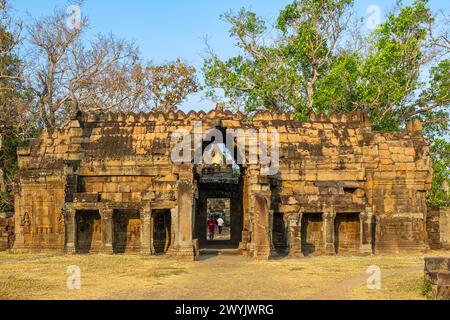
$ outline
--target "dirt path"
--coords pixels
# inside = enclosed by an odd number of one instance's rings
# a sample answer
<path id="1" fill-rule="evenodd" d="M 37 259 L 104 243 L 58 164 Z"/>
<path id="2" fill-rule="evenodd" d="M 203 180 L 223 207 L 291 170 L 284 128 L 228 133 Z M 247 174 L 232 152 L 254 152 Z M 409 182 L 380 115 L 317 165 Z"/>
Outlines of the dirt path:
<path id="1" fill-rule="evenodd" d="M 285 258 L 262 261 L 243 256 L 225 255 L 201 256 L 197 262 L 188 262 L 166 257 L 146 257 L 131 255 L 60 255 L 50 256 L 44 255 L 0 253 L 0 299 L 173 299 L 238 300 L 252 299 L 256 300 L 279 299 L 295 300 L 310 299 L 322 299 L 339 300 L 364 298 L 371 299 L 421 299 L 422 295 L 420 282 L 423 277 L 423 255 L 395 255 L 358 257 L 328 256 L 321 256 L 297 259 Z M 382 270 L 382 290 L 366 290 L 364 285 L 369 275 L 364 272 L 370 265 L 379 265 Z M 78 265 L 81 272 L 81 290 L 71 290 L 67 288 L 67 266 Z"/>
<path id="2" fill-rule="evenodd" d="M 361 285 L 365 284 L 369 276 L 368 274 L 361 274 L 354 277 L 345 280 L 338 283 L 307 298 L 306 300 L 347 300 L 353 289 Z M 391 270 L 387 272 L 382 272 L 382 278 L 387 277 L 401 273 L 410 273 L 419 271 L 423 269 L 423 267 L 418 267 L 414 268 L 404 268 Z"/>

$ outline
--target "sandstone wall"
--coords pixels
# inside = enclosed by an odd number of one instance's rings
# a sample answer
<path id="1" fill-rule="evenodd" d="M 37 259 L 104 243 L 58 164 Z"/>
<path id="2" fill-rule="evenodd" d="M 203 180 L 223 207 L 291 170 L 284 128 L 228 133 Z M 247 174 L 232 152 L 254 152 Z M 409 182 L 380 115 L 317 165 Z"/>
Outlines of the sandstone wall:
<path id="1" fill-rule="evenodd" d="M 449 249 L 450 247 L 450 208 L 448 207 L 446 208 L 441 208 L 440 211 L 440 237 L 441 243 L 443 248 Z"/>
<path id="2" fill-rule="evenodd" d="M 4 251 L 12 247 L 14 243 L 14 220 L 12 216 L 12 213 L 0 213 L 0 251 Z"/>
<path id="3" fill-rule="evenodd" d="M 51 135 L 45 131 L 27 147 L 19 149 L 20 181 L 15 200 L 16 247 L 38 249 L 63 249 L 65 240 L 65 225 L 63 208 L 66 203 L 94 203 L 107 204 L 111 207 L 140 209 L 145 202 L 154 209 L 174 209 L 179 206 L 178 187 L 180 179 L 188 179 L 195 189 L 192 169 L 185 178 L 182 167 L 171 162 L 170 154 L 177 141 L 171 141 L 172 132 L 180 128 L 193 133 L 194 121 L 202 121 L 204 131 L 212 128 L 233 129 L 274 129 L 279 132 L 280 158 L 280 173 L 264 180 L 260 175 L 260 166 L 247 165 L 244 180 L 244 214 L 243 247 L 265 255 L 267 239 L 259 235 L 259 229 L 271 234 L 268 226 L 271 216 L 257 213 L 266 209 L 283 214 L 285 223 L 291 234 L 292 251 L 300 238 L 302 213 L 316 213 L 323 215 L 321 231 L 324 237 L 323 242 L 331 248 L 334 244 L 333 227 L 336 215 L 342 213 L 356 214 L 361 223 L 361 235 L 369 249 L 374 242 L 376 251 L 397 251 L 405 249 L 423 249 L 426 243 L 425 220 L 426 210 L 425 195 L 431 184 L 431 163 L 428 153 L 428 147 L 422 137 L 420 123 L 412 123 L 403 131 L 396 133 L 373 132 L 367 115 L 359 112 L 347 115 L 313 116 L 310 121 L 299 122 L 290 114 L 257 113 L 249 123 L 244 115 L 214 110 L 210 112 L 132 114 L 78 115 L 66 123 Z"/>
<path id="4" fill-rule="evenodd" d="M 450 248 L 450 208 L 429 207 L 427 215 L 427 225 L 428 241 L 431 249 Z"/>
<path id="5" fill-rule="evenodd" d="M 434 297 L 439 300 L 450 300 L 450 257 L 425 257 L 425 280 L 431 284 L 432 288 L 432 292 Z"/>

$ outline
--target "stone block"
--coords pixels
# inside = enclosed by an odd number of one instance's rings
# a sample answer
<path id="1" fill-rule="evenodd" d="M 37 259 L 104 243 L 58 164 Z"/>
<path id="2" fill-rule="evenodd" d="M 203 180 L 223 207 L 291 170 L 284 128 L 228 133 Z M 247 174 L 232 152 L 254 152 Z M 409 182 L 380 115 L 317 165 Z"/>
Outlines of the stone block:
<path id="1" fill-rule="evenodd" d="M 450 271 L 450 257 L 426 257 L 425 260 L 425 269 L 427 272 L 440 271 L 447 272 L 445 271 Z"/>
<path id="2" fill-rule="evenodd" d="M 437 273 L 437 279 L 436 283 L 439 287 L 439 285 L 444 286 L 450 286 L 450 271 L 441 271 Z"/>
<path id="3" fill-rule="evenodd" d="M 74 202 L 89 203 L 95 203 L 99 201 L 99 193 L 75 193 L 74 196 Z"/>
<path id="4" fill-rule="evenodd" d="M 437 285 L 436 294 L 436 299 L 439 300 L 450 300 L 450 285 Z"/>

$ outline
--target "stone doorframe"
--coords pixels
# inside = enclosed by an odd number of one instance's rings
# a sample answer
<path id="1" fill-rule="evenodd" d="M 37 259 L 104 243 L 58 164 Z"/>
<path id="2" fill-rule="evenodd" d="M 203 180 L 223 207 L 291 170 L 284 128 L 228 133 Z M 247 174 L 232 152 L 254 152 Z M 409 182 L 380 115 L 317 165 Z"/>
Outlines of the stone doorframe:
<path id="1" fill-rule="evenodd" d="M 306 210 L 306 208 L 302 208 L 296 213 L 292 213 L 286 216 L 285 220 L 286 230 L 286 238 L 288 254 L 289 256 L 296 257 L 303 256 L 302 247 L 302 236 L 301 231 L 303 214 L 309 212 L 317 212 L 317 209 L 311 210 Z M 372 235 L 374 215 L 371 207 L 367 207 L 359 214 L 360 222 L 360 253 L 373 254 L 373 239 Z M 330 207 L 322 209 L 323 225 L 323 233 L 324 253 L 333 255 L 336 254 L 335 241 L 335 228 L 334 228 L 337 211 L 335 207 Z"/>
<path id="2" fill-rule="evenodd" d="M 171 223 L 170 230 L 171 234 L 169 247 L 167 252 L 169 255 L 173 248 L 176 235 L 175 229 L 177 224 L 178 218 L 178 207 L 172 208 L 157 206 L 153 206 L 149 203 L 145 203 L 141 208 L 140 212 L 141 226 L 141 248 L 140 253 L 143 255 L 152 255 L 156 254 L 153 243 L 154 239 L 154 219 L 153 210 L 170 210 L 171 218 Z"/>

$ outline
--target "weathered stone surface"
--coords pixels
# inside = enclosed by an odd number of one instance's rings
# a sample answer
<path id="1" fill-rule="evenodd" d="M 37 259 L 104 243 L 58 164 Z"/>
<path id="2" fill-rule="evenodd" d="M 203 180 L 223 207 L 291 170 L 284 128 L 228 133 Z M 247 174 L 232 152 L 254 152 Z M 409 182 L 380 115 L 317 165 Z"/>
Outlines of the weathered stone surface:
<path id="1" fill-rule="evenodd" d="M 450 248 L 450 208 L 429 207 L 428 209 L 426 223 L 427 221 L 427 229 L 428 239 L 429 245 L 431 249 L 439 249 L 443 248 L 445 249 Z"/>
<path id="2" fill-rule="evenodd" d="M 446 271 L 450 271 L 450 258 L 446 257 L 429 257 L 425 258 L 425 269 L 427 272 Z"/>
<path id="3" fill-rule="evenodd" d="M 431 282 L 433 293 L 436 299 L 441 300 L 450 300 L 450 257 L 425 257 L 425 281 Z"/>
<path id="4" fill-rule="evenodd" d="M 12 213 L 0 213 L 0 251 L 3 251 L 12 248 L 12 247 L 14 243 L 14 218 L 12 217 Z"/>
<path id="5" fill-rule="evenodd" d="M 166 253 L 193 259 L 197 209 L 199 198 L 198 184 L 204 183 L 195 165 L 171 163 L 171 152 L 176 143 L 170 138 L 175 130 L 182 129 L 193 133 L 195 121 L 202 121 L 203 131 L 214 128 L 231 129 L 277 130 L 280 150 L 278 175 L 261 176 L 261 164 L 245 164 L 240 178 L 223 179 L 215 185 L 236 183 L 242 195 L 238 197 L 239 233 L 233 232 L 233 244 L 238 244 L 244 254 L 265 257 L 269 256 L 275 238 L 285 242 L 286 253 L 295 256 L 305 254 L 304 249 L 318 253 L 395 252 L 410 250 L 422 250 L 428 247 L 426 192 L 431 187 L 432 170 L 427 144 L 421 135 L 421 125 L 417 122 L 410 124 L 402 132 L 388 133 L 372 131 L 367 114 L 360 112 L 343 115 L 313 115 L 309 121 L 296 121 L 293 114 L 257 113 L 250 122 L 240 113 L 234 114 L 216 109 L 209 112 L 181 112 L 137 114 L 79 114 L 50 136 L 45 131 L 28 145 L 18 151 L 20 172 L 18 190 L 15 196 L 15 247 L 36 250 L 64 250 L 75 253 L 78 243 L 77 233 L 83 233 L 78 218 L 85 211 L 97 211 L 101 219 L 93 240 L 100 241 L 90 249 L 109 253 L 114 252 L 115 212 L 122 210 L 134 215 L 132 226 L 122 229 L 121 237 L 127 240 L 131 251 L 137 250 L 144 254 L 154 254 L 154 237 L 166 235 Z M 440 217 L 440 242 L 448 241 L 442 227 L 446 218 Z M 272 234 L 274 221 L 285 234 Z M 112 216 L 101 214 L 101 210 L 112 210 Z M 255 146 L 256 141 L 249 141 L 249 146 Z M 434 230 L 432 226 L 429 230 L 432 239 Z"/>

